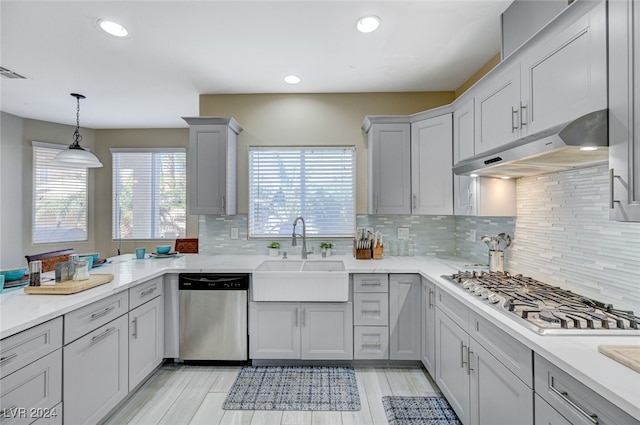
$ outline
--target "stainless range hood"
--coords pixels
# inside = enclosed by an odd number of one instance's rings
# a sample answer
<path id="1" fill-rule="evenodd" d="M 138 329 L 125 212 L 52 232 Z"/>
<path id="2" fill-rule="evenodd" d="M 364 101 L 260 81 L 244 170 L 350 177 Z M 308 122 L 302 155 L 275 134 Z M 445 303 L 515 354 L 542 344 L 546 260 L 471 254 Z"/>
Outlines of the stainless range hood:
<path id="1" fill-rule="evenodd" d="M 574 168 L 579 168 L 608 162 L 608 113 L 606 109 L 587 114 L 574 120 L 525 137 L 500 147 L 459 162 L 453 166 L 453 170 L 456 175 L 473 175 L 497 177 L 509 176 L 514 178 L 549 173 Z"/>

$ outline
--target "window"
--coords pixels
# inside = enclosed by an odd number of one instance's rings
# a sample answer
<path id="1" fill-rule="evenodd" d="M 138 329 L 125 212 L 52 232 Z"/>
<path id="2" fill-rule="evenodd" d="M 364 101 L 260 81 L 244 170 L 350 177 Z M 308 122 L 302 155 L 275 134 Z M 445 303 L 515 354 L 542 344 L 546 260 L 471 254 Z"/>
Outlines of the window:
<path id="1" fill-rule="evenodd" d="M 33 202 L 32 239 L 34 244 L 67 242 L 87 240 L 87 206 L 88 202 L 87 177 L 87 169 L 62 167 L 49 165 L 57 153 L 68 148 L 68 146 L 38 142 L 33 141 Z"/>
<path id="2" fill-rule="evenodd" d="M 355 147 L 250 147 L 249 152 L 249 237 L 258 237 L 291 236 L 294 219 L 302 215 L 305 220 L 307 237 L 352 237 L 355 229 Z"/>
<path id="3" fill-rule="evenodd" d="M 186 148 L 148 149 L 120 149 L 112 148 L 112 188 L 113 192 L 112 205 L 112 236 L 114 240 L 125 239 L 173 239 L 186 236 Z"/>

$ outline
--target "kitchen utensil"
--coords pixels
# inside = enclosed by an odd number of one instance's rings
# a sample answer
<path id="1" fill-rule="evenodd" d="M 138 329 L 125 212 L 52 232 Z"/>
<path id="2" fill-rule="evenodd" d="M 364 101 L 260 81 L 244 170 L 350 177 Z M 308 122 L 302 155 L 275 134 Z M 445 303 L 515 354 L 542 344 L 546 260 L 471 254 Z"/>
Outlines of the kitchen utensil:
<path id="1" fill-rule="evenodd" d="M 29 262 L 29 267 L 30 277 L 29 286 L 41 286 L 42 261 L 38 260 Z"/>
<path id="2" fill-rule="evenodd" d="M 24 288 L 24 292 L 28 294 L 57 295 L 67 295 L 77 293 L 112 281 L 114 277 L 113 274 L 92 274 L 89 279 L 80 281 L 68 280 L 54 285 L 34 287 L 32 286 L 28 286 Z"/>
<path id="3" fill-rule="evenodd" d="M 489 272 L 504 272 L 504 252 L 500 250 L 489 250 Z"/>
<path id="4" fill-rule="evenodd" d="M 73 276 L 73 281 L 79 281 L 88 280 L 90 277 L 88 263 L 85 259 L 81 259 L 76 262 L 75 272 Z"/>
<path id="5" fill-rule="evenodd" d="M 598 350 L 599 352 L 628 367 L 640 373 L 640 345 L 599 345 Z"/>

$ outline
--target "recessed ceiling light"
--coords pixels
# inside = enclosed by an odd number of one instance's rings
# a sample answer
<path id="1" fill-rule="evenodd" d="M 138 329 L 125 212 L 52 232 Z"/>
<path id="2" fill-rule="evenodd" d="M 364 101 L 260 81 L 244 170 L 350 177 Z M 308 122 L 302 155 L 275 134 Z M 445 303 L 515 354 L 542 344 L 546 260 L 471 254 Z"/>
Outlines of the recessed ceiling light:
<path id="1" fill-rule="evenodd" d="M 580 148 L 581 151 L 594 151 L 598 149 L 597 147 L 593 146 L 585 146 Z"/>
<path id="2" fill-rule="evenodd" d="M 471 174 L 468 176 L 474 178 L 478 177 L 478 174 L 473 173 L 475 174 Z"/>
<path id="3" fill-rule="evenodd" d="M 289 75 L 285 77 L 284 80 L 286 83 L 294 85 L 299 83 L 301 81 L 300 78 L 294 75 Z"/>
<path id="4" fill-rule="evenodd" d="M 105 32 L 113 36 L 122 38 L 128 36 L 128 31 L 125 27 L 120 24 L 116 22 L 105 20 L 100 19 L 98 22 L 98 26 Z"/>
<path id="5" fill-rule="evenodd" d="M 502 176 L 501 179 L 507 180 L 511 178 L 510 176 Z"/>
<path id="6" fill-rule="evenodd" d="M 379 27 L 380 23 L 380 18 L 373 16 L 365 16 L 358 19 L 356 23 L 356 27 L 360 32 L 365 33 L 369 33 L 375 31 Z"/>

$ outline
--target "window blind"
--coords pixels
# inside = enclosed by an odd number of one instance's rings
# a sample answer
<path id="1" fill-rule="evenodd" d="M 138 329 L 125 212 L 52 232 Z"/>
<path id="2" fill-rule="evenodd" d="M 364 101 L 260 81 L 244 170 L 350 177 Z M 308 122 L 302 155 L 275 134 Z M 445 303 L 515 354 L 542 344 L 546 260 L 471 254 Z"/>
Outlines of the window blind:
<path id="1" fill-rule="evenodd" d="M 112 233 L 113 240 L 128 239 L 173 239 L 186 236 L 186 148 L 152 149 L 112 149 Z"/>
<path id="2" fill-rule="evenodd" d="M 307 237 L 352 237 L 355 227 L 355 147 L 249 147 L 249 237 L 291 237 L 295 218 L 302 215 L 305 220 Z"/>
<path id="3" fill-rule="evenodd" d="M 87 177 L 87 169 L 77 168 L 69 168 L 50 165 L 55 156 L 62 150 L 66 150 L 69 146 L 37 142 L 32 142 L 33 152 L 33 200 L 32 239 L 34 244 L 66 242 L 87 240 L 87 206 L 88 202 Z"/>

